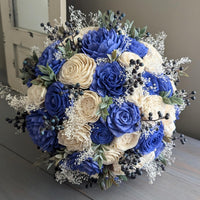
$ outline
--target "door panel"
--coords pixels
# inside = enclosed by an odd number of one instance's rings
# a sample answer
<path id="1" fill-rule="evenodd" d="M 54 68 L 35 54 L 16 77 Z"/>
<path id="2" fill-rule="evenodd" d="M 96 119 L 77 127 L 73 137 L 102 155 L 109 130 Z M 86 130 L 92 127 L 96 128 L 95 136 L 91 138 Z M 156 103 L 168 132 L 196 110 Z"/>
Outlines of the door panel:
<path id="1" fill-rule="evenodd" d="M 46 39 L 46 35 L 39 30 L 39 26 L 40 22 L 51 21 L 49 22 L 53 23 L 54 19 L 66 21 L 66 0 L 33 0 L 1 0 L 0 2 L 3 31 L 5 47 L 6 66 L 9 85 L 14 89 L 20 92 L 25 93 L 27 89 L 25 85 L 24 87 L 20 78 L 19 80 L 19 70 L 22 66 L 22 62 L 25 57 L 30 54 L 30 48 L 34 46 L 38 46 L 41 52 L 44 48 L 44 42 Z M 41 8 L 46 9 L 43 13 L 38 7 L 38 2 L 43 2 L 45 5 L 41 4 Z M 33 9 L 38 8 L 38 13 Z M 48 2 L 48 8 L 45 2 L 46 2 Z M 48 15 L 48 21 L 46 19 Z M 26 17 L 28 19 L 22 19 Z M 36 12 L 36 15 L 33 13 Z"/>

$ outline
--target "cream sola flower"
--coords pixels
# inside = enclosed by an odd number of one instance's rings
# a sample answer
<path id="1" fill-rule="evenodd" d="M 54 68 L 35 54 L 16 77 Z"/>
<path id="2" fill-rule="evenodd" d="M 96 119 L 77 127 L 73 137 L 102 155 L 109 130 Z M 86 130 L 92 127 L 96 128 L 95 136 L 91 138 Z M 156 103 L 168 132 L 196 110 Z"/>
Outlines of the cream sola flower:
<path id="1" fill-rule="evenodd" d="M 89 88 L 90 84 L 92 83 L 94 71 L 95 71 L 96 65 L 95 61 L 93 59 L 82 53 L 78 53 L 70 58 L 62 67 L 59 73 L 59 81 L 65 84 L 74 84 L 79 83 L 81 88 L 85 89 Z"/>
<path id="2" fill-rule="evenodd" d="M 28 96 L 27 103 L 28 104 L 33 104 L 37 106 L 40 106 L 43 102 L 44 104 L 45 98 L 46 92 L 47 92 L 46 88 L 40 85 L 32 85 L 32 86 L 28 88 L 27 93 L 27 98 Z"/>
<path id="3" fill-rule="evenodd" d="M 140 42 L 142 43 L 148 48 L 148 52 L 147 53 L 143 58 L 143 62 L 145 66 L 145 71 L 146 71 L 157 74 L 162 74 L 164 71 L 162 67 L 163 62 L 162 57 L 160 54 L 152 45 L 145 42 Z"/>

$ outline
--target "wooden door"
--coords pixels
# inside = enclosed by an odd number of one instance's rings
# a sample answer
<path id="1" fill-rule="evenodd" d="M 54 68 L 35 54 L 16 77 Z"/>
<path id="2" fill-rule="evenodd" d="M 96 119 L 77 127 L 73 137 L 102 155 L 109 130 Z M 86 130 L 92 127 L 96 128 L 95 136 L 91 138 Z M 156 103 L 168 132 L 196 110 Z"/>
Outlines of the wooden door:
<path id="1" fill-rule="evenodd" d="M 19 77 L 19 70 L 22 66 L 23 59 L 29 55 L 30 55 L 30 47 L 37 46 L 42 51 L 44 48 L 44 42 L 46 39 L 46 35 L 39 26 L 41 22 L 48 22 L 53 23 L 54 19 L 66 21 L 66 0 L 0 0 L 1 15 L 3 31 L 5 48 L 6 65 L 8 80 L 9 85 L 14 89 L 20 92 L 25 93 L 27 88 L 23 85 L 21 80 Z"/>

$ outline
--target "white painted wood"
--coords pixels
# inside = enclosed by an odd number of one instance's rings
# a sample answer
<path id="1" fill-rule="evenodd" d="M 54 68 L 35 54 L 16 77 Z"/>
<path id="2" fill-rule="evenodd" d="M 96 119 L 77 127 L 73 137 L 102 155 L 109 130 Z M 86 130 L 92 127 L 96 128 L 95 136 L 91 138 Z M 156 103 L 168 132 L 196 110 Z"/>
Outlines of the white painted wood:
<path id="1" fill-rule="evenodd" d="M 0 3 L 2 19 L 3 30 L 5 46 L 6 68 L 7 70 L 8 82 L 11 87 L 17 91 L 25 93 L 27 88 L 22 85 L 21 81 L 18 77 L 19 73 L 19 70 L 22 66 L 23 55 L 26 58 L 29 53 L 29 49 L 33 46 L 38 46 L 42 52 L 44 48 L 44 43 L 46 35 L 45 34 L 16 27 L 14 27 L 13 18 L 14 17 L 13 10 L 12 0 L 1 0 Z M 66 0 L 48 0 L 49 4 L 48 3 L 49 20 L 52 24 L 54 19 L 58 19 L 58 20 L 62 19 L 62 21 L 66 21 Z M 17 51 L 20 50 L 20 52 Z M 41 21 L 42 23 L 42 18 Z"/>

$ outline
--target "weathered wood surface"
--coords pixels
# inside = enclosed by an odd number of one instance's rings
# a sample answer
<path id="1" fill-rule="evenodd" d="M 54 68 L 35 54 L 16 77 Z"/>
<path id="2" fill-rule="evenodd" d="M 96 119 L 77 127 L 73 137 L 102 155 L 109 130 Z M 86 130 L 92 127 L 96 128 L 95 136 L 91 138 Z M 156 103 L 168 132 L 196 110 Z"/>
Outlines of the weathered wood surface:
<path id="1" fill-rule="evenodd" d="M 113 186 L 112 188 L 107 191 L 101 191 L 97 185 L 89 189 L 79 186 L 80 187 L 75 187 L 69 184 L 60 185 L 54 181 L 53 177 L 45 171 L 41 169 L 35 169 L 32 164 L 39 155 L 39 152 L 31 141 L 28 135 L 14 135 L 15 129 L 3 120 L 8 116 L 13 116 L 13 110 L 7 106 L 6 102 L 0 99 L 0 180 L 0 199 L 4 200 L 43 199 L 41 200 L 60 199 L 91 199 L 100 200 L 104 199 L 127 200 L 161 200 L 169 199 L 176 200 L 200 200 L 200 141 L 188 137 L 188 142 L 184 145 L 178 144 L 174 151 L 174 155 L 177 159 L 173 165 L 166 168 L 166 173 L 163 173 L 161 177 L 157 177 L 156 182 L 152 185 L 148 184 L 148 178 L 144 176 L 139 177 L 135 180 L 130 180 L 127 182 L 122 184 L 118 187 Z"/>

